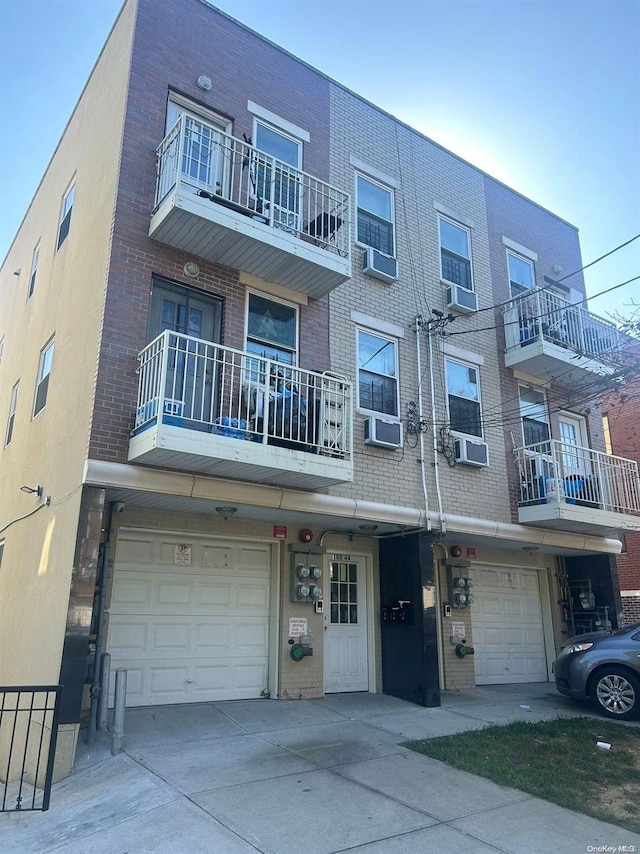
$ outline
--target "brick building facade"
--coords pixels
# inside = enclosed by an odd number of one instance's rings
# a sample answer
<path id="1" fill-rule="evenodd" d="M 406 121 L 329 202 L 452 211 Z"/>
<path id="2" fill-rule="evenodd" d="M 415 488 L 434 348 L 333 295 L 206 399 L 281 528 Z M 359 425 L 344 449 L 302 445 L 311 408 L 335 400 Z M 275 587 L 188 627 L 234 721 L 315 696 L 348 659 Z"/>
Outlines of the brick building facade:
<path id="1" fill-rule="evenodd" d="M 637 469 L 606 459 L 600 414 L 592 401 L 600 381 L 616 371 L 616 329 L 577 305 L 585 294 L 580 276 L 563 288 L 557 271 L 581 267 L 577 230 L 201 0 L 128 0 L 119 16 L 2 267 L 0 410 L 7 418 L 1 464 L 7 488 L 0 497 L 0 619 L 9 629 L 0 657 L 0 683 L 65 683 L 58 773 L 71 767 L 80 723 L 103 686 L 91 655 L 106 649 L 129 674 L 128 703 L 138 705 L 262 697 L 294 699 L 345 691 L 382 691 L 426 705 L 438 705 L 441 692 L 476 684 L 549 680 L 554 656 L 567 635 L 617 621 L 620 611 L 613 557 L 620 549 L 619 533 L 638 529 Z M 95 606 L 101 596 L 108 609 L 103 623 Z M 43 487 L 28 496 L 19 488 L 28 483 Z"/>

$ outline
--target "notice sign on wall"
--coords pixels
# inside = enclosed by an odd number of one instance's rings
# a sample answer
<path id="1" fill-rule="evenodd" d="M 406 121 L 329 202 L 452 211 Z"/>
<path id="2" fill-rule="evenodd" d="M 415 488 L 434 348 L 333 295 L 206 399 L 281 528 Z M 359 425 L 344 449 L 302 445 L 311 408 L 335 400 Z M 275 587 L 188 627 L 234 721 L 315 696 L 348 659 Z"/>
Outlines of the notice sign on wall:
<path id="1" fill-rule="evenodd" d="M 452 636 L 462 639 L 466 639 L 465 624 L 460 622 L 452 622 Z"/>
<path id="2" fill-rule="evenodd" d="M 175 546 L 175 566 L 186 565 L 191 565 L 192 561 L 191 556 L 192 548 L 191 544 L 179 544 Z"/>
<path id="3" fill-rule="evenodd" d="M 308 634 L 308 623 L 307 618 L 289 618 L 289 637 L 293 638 L 302 636 Z"/>

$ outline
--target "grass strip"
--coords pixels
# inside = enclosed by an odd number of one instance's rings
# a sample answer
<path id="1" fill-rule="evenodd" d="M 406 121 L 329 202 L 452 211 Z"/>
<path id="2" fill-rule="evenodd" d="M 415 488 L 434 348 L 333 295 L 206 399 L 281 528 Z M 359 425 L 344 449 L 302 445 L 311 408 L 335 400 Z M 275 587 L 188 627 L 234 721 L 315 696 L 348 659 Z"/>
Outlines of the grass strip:
<path id="1" fill-rule="evenodd" d="M 640 833 L 640 727 L 586 717 L 554 720 L 536 723 L 515 722 L 438 738 L 407 742 L 404 746 L 455 767 L 489 779 L 501 785 L 515 788 L 558 805 Z M 598 741 L 612 744 L 610 750 L 599 749 L 596 745 Z"/>

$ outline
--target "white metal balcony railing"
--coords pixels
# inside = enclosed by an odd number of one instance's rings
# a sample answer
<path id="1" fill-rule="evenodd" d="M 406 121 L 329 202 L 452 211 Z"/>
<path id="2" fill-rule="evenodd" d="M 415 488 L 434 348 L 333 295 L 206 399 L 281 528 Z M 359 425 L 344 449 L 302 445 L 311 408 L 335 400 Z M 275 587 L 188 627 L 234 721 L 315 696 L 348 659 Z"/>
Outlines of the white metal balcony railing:
<path id="1" fill-rule="evenodd" d="M 637 462 L 557 440 L 544 442 L 516 449 L 515 453 L 521 484 L 520 507 L 544 504 L 557 504 L 574 505 L 593 508 L 624 515 L 640 515 L 640 485 Z"/>
<path id="2" fill-rule="evenodd" d="M 507 352 L 526 346 L 536 341 L 545 341 L 571 351 L 575 354 L 606 363 L 618 363 L 620 355 L 620 336 L 615 324 L 590 313 L 585 309 L 552 292 L 544 290 L 536 290 L 512 300 L 504 310 L 506 345 Z"/>
<path id="3" fill-rule="evenodd" d="M 203 121 L 182 114 L 157 149 L 156 209 L 171 190 L 180 184 L 189 187 L 200 196 L 274 228 L 279 229 L 346 259 L 350 253 L 350 196 L 329 184 L 267 154 Z"/>
<path id="4" fill-rule="evenodd" d="M 138 434 L 157 422 L 159 415 L 164 424 L 212 434 L 232 440 L 245 440 L 348 460 L 352 452 L 352 386 L 344 377 L 328 372 L 320 373 L 306 370 L 182 334 L 164 331 L 140 353 L 138 405 L 134 433 Z"/>

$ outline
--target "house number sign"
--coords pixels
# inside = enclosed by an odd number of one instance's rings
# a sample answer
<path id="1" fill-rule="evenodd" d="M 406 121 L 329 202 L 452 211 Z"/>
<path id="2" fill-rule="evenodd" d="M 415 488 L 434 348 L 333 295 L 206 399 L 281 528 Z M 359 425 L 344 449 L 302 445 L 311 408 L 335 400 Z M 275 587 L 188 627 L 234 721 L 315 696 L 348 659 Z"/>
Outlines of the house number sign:
<path id="1" fill-rule="evenodd" d="M 334 553 L 331 558 L 335 561 L 343 561 L 350 562 L 351 560 L 351 555 L 349 554 L 342 554 Z"/>

